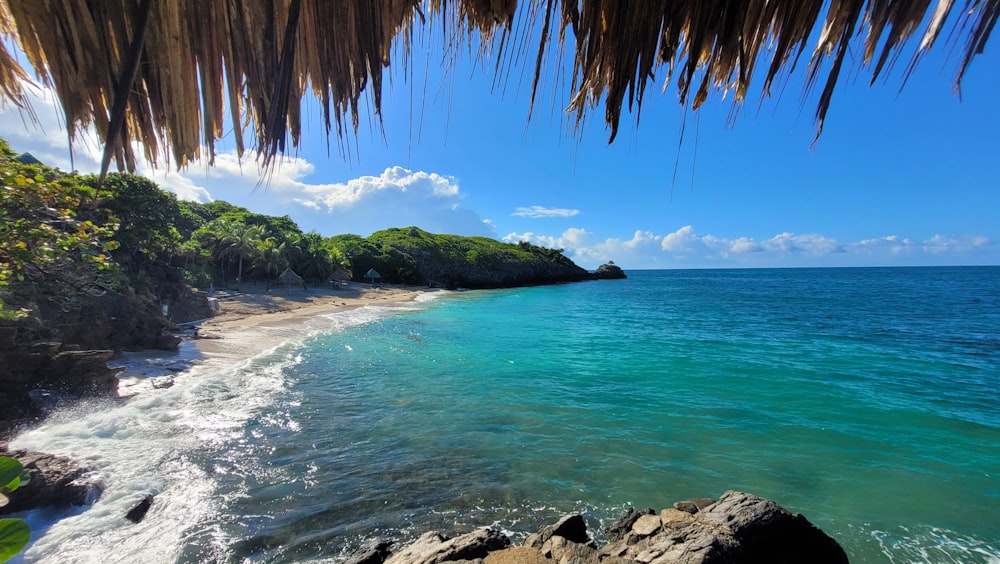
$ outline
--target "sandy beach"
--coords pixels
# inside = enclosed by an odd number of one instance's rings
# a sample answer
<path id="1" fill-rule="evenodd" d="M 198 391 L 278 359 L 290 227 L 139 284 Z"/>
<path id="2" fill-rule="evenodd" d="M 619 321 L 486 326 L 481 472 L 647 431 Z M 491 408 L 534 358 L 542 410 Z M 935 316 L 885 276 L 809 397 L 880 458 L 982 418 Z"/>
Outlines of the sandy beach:
<path id="1" fill-rule="evenodd" d="M 123 353 L 116 362 L 126 369 L 120 376 L 120 392 L 124 395 L 142 391 L 150 386 L 163 385 L 160 381 L 195 365 L 216 364 L 230 364 L 243 361 L 292 340 L 302 339 L 332 325 L 327 315 L 373 305 L 385 307 L 401 307 L 427 293 L 441 290 L 413 286 L 377 285 L 350 282 L 338 287 L 278 288 L 266 289 L 264 285 L 245 284 L 240 291 L 218 291 L 214 295 L 219 305 L 219 314 L 194 324 L 197 333 L 194 339 L 183 341 L 178 351 L 147 351 Z"/>
<path id="2" fill-rule="evenodd" d="M 218 293 L 219 314 L 200 323 L 197 331 L 196 348 L 208 358 L 236 354 L 245 358 L 247 344 L 252 344 L 256 350 L 252 354 L 269 349 L 294 336 L 307 334 L 316 328 L 309 322 L 318 316 L 370 305 L 390 306 L 415 301 L 419 295 L 437 290 L 411 286 L 383 285 L 373 286 L 362 283 L 350 282 L 338 287 L 280 288 L 265 289 L 264 285 L 245 285 L 239 293 Z"/>

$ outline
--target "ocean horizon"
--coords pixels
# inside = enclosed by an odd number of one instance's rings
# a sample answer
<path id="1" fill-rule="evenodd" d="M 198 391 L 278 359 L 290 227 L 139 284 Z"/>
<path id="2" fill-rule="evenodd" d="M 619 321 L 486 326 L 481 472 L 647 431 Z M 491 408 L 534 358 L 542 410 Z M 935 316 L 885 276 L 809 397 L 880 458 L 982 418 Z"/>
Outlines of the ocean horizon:
<path id="1" fill-rule="evenodd" d="M 15 438 L 11 446 L 71 455 L 95 468 L 106 491 L 92 506 L 61 514 L 35 513 L 28 517 L 38 534 L 21 558 L 24 562 L 163 561 L 190 562 L 336 562 L 373 537 L 406 542 L 431 529 L 452 534 L 496 524 L 518 539 L 565 514 L 583 512 L 593 533 L 631 507 L 667 508 L 675 501 L 741 490 L 772 499 L 830 533 L 856 562 L 1000 562 L 1000 267 L 944 267 L 628 270 L 629 279 L 548 286 L 430 294 L 415 303 L 371 306 L 317 317 L 301 335 L 272 350 L 229 366 L 197 365 L 177 377 L 172 388 L 146 391 L 126 403 L 94 402 L 68 409 Z M 153 493 L 157 500 L 143 524 L 127 527 L 119 521 L 131 503 Z"/>

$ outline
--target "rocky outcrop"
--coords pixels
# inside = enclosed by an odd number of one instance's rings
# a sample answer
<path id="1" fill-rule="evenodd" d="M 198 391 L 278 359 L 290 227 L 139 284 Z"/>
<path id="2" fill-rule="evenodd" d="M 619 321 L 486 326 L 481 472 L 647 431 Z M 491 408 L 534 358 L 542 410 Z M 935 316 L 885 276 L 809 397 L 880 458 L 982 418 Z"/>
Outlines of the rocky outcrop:
<path id="1" fill-rule="evenodd" d="M 29 477 L 28 483 L 23 483 L 14 491 L 8 494 L 9 504 L 0 508 L 0 515 L 44 507 L 63 508 L 91 503 L 101 492 L 100 484 L 86 478 L 87 469 L 71 459 L 59 456 L 23 450 L 8 451 L 5 445 L 0 445 L 0 455 L 19 459 Z"/>
<path id="2" fill-rule="evenodd" d="M 185 286 L 181 270 L 162 267 L 152 271 L 160 296 L 156 296 L 149 290 L 137 291 L 127 284 L 115 291 L 108 290 L 77 292 L 56 285 L 42 289 L 22 285 L 13 288 L 6 297 L 10 309 L 24 308 L 31 313 L 25 318 L 0 320 L 0 433 L 41 416 L 58 401 L 95 397 L 117 397 L 117 375 L 120 369 L 108 367 L 107 362 L 116 351 L 151 349 L 174 350 L 182 339 L 174 333 L 178 327 L 163 315 L 162 305 L 169 305 L 171 319 L 178 322 L 210 317 L 212 313 L 205 295 Z"/>
<path id="3" fill-rule="evenodd" d="M 22 295 L 11 306 L 31 309 L 29 317 L 13 320 L 0 320 L 0 431 L 6 431 L 19 424 L 43 416 L 56 400 L 69 400 L 92 397 L 117 396 L 119 368 L 108 368 L 108 361 L 118 350 L 176 349 L 181 338 L 171 333 L 177 327 L 165 318 L 155 297 L 148 293 L 137 293 L 128 286 L 120 292 L 74 295 L 68 294 Z M 46 398 L 44 403 L 31 400 L 33 395 Z"/>
<path id="4" fill-rule="evenodd" d="M 569 564 L 699 564 L 749 562 L 840 564 L 848 562 L 846 554 L 836 541 L 814 526 L 801 515 L 793 515 L 773 501 L 742 492 L 728 491 L 718 500 L 701 498 L 678 503 L 658 513 L 651 509 L 640 511 L 631 510 L 605 529 L 606 545 L 599 547 L 586 530 L 586 523 L 581 515 L 570 515 L 528 537 L 521 547 L 509 547 L 510 541 L 495 530 L 484 529 L 450 540 L 436 533 L 427 533 L 400 551 L 381 561 L 369 551 L 366 560 L 348 560 L 368 564 L 404 564 L 454 562 L 473 562 L 487 564 L 539 564 L 553 562 Z"/>
<path id="5" fill-rule="evenodd" d="M 623 270 L 613 263 L 607 263 L 599 266 L 592 275 L 593 279 L 599 280 L 608 279 L 625 279 L 627 277 Z"/>
<path id="6" fill-rule="evenodd" d="M 0 430 L 5 430 L 44 414 L 64 401 L 92 397 L 116 396 L 118 387 L 117 374 L 123 369 L 108 367 L 108 360 L 115 354 L 109 350 L 80 350 L 57 341 L 43 341 L 21 346 L 4 341 L 0 330 L 0 391 L 0 414 L 4 415 L 0 423 Z"/>

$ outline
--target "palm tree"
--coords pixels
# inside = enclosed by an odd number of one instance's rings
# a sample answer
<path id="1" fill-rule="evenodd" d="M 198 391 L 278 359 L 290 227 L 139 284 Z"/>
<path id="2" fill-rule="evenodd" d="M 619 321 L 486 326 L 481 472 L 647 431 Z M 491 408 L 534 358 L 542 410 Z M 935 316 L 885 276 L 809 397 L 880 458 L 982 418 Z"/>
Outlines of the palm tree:
<path id="1" fill-rule="evenodd" d="M 269 283 L 273 275 L 276 275 L 288 267 L 288 262 L 285 256 L 285 243 L 278 243 L 274 237 L 269 237 L 258 242 L 256 249 L 257 251 L 254 268 L 263 272 L 266 280 L 266 288 L 269 289 Z"/>
<path id="2" fill-rule="evenodd" d="M 237 283 L 239 284 L 242 279 L 243 266 L 244 258 L 251 256 L 256 252 L 258 243 L 264 238 L 265 232 L 263 226 L 251 225 L 240 222 L 222 222 L 219 227 L 220 256 L 224 258 L 238 257 L 238 266 Z"/>
<path id="3" fill-rule="evenodd" d="M 299 262 L 300 272 L 304 278 L 325 281 L 332 273 L 334 269 L 332 260 L 327 250 L 317 246 L 309 246 L 305 251 Z"/>

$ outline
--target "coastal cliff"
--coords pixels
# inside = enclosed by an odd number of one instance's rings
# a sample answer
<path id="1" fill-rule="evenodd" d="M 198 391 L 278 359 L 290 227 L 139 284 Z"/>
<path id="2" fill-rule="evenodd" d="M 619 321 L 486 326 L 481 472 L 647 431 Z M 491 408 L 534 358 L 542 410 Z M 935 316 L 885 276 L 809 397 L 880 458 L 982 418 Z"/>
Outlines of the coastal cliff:
<path id="1" fill-rule="evenodd" d="M 85 293 L 69 288 L 15 288 L 7 294 L 8 305 L 30 311 L 26 316 L 14 319 L 0 319 L 0 399 L 0 432 L 42 415 L 61 401 L 93 397 L 117 397 L 119 369 L 109 367 L 108 362 L 117 351 L 151 349 L 173 350 L 181 340 L 174 333 L 177 327 L 163 315 L 159 300 L 149 289 L 140 291 L 126 284 L 115 291 Z M 176 304 L 176 313 L 194 319 L 208 316 L 207 301 L 181 283 L 162 281 L 161 288 L 173 290 L 169 304 Z M 174 316 L 177 321 L 189 320 Z"/>

